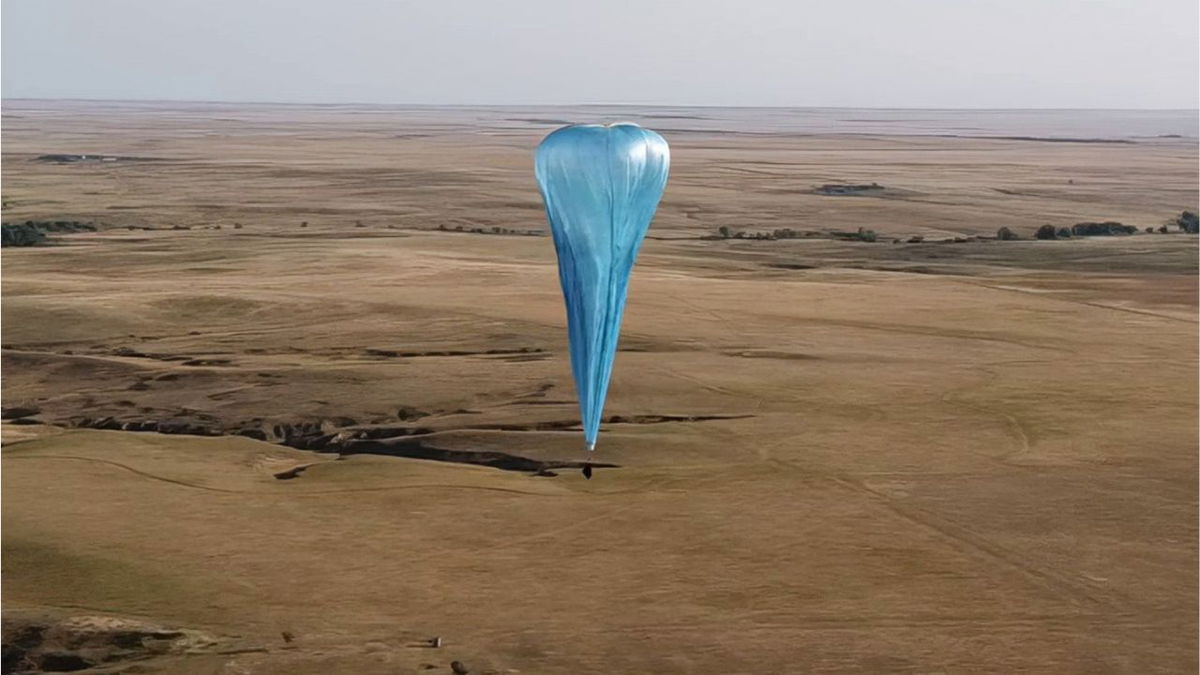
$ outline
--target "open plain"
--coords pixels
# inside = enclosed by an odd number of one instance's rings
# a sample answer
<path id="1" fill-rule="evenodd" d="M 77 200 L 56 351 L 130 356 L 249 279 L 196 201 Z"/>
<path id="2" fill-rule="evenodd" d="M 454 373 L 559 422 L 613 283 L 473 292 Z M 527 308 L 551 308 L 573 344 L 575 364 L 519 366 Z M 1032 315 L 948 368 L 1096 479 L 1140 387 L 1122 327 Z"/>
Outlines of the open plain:
<path id="1" fill-rule="evenodd" d="M 31 670 L 70 657 L 101 672 L 234 673 L 448 673 L 455 659 L 475 673 L 1176 673 L 1197 671 L 1197 238 L 1178 232 L 1033 241 L 1036 228 L 1106 220 L 1154 228 L 1197 206 L 1197 143 L 1150 113 L 920 115 L 916 112 L 439 108 L 6 101 L 3 123 L 4 220 L 89 220 L 99 231 L 51 236 L 46 244 L 3 252 L 3 593 L 6 661 Z M 611 463 L 587 481 L 573 465 L 583 459 L 555 261 L 530 166 L 538 139 L 562 122 L 630 119 L 660 130 L 672 146 L 671 182 L 633 275 L 622 340 L 595 462 Z M 62 623 L 99 616 L 163 627 L 132 644 L 95 639 L 81 652 Z M 862 185 L 847 195 L 821 185 Z M 1021 240 L 991 238 L 1008 226 Z M 1194 112 L 1176 114 L 1195 132 Z"/>

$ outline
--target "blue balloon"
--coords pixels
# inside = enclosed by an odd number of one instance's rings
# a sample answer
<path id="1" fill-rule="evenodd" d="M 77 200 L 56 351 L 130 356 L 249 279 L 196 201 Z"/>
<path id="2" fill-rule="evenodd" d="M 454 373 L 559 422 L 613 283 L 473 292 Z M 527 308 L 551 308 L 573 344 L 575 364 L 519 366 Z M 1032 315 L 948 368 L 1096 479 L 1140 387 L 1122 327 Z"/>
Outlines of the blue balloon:
<path id="1" fill-rule="evenodd" d="M 571 362 L 588 450 L 594 450 L 616 351 L 631 269 L 666 185 L 669 166 L 669 149 L 665 140 L 656 133 L 631 123 L 604 125 L 575 125 L 562 128 L 545 137 L 535 153 L 535 170 L 557 252 L 560 280 L 566 305 Z"/>

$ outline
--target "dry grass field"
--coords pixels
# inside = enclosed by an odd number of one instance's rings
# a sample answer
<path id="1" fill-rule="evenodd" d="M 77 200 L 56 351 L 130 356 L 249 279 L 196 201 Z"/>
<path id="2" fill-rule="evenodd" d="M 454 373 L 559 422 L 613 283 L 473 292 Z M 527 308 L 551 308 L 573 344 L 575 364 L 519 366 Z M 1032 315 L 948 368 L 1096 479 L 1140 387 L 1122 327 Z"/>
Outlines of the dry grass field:
<path id="1" fill-rule="evenodd" d="M 662 116 L 674 158 L 668 191 L 637 265 L 596 461 L 610 463 L 591 479 L 553 464 L 583 460 L 557 275 L 531 168 L 533 147 L 563 111 L 5 102 L 3 141 L 4 218 L 96 221 L 100 232 L 52 236 L 51 245 L 3 250 L 3 403 L 38 411 L 3 428 L 3 589 L 6 659 L 73 652 L 96 672 L 211 673 L 448 673 L 455 659 L 477 673 L 1180 673 L 1197 671 L 1197 239 L 1181 233 L 1032 241 L 1037 226 L 1108 220 L 1153 227 L 1198 204 L 1194 138 L 1109 143 L 691 128 Z M 87 616 L 187 630 L 131 643 Z M 753 233 L 785 228 L 815 234 L 782 240 L 711 239 L 720 226 Z M 865 197 L 820 195 L 813 187 L 834 182 L 881 184 Z M 52 153 L 119 155 L 117 161 L 41 162 Z M 875 244 L 829 237 L 861 227 L 878 233 Z M 1004 225 L 1024 240 L 989 240 Z"/>

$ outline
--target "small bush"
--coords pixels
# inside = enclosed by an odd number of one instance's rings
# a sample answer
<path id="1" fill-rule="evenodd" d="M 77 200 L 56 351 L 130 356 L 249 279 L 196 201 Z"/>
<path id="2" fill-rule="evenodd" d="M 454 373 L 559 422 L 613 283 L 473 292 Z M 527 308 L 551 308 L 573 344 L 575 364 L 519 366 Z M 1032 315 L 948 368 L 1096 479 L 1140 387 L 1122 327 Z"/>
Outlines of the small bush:
<path id="1" fill-rule="evenodd" d="M 1200 216 L 1196 213 L 1188 211 L 1183 211 L 1181 215 L 1175 220 L 1176 224 L 1181 231 L 1190 234 L 1195 234 L 1200 233 Z"/>
<path id="2" fill-rule="evenodd" d="M 1042 225 L 1035 233 L 1035 238 L 1041 240 L 1053 240 L 1057 238 L 1057 231 L 1055 227 L 1051 225 Z"/>
<path id="3" fill-rule="evenodd" d="M 4 224 L 0 230 L 3 234 L 0 238 L 0 246 L 6 247 L 15 246 L 33 246 L 43 243 L 46 239 L 46 235 L 39 229 L 32 225 L 8 224 Z"/>
<path id="4" fill-rule="evenodd" d="M 1072 231 L 1075 236 L 1118 236 L 1134 234 L 1139 230 L 1136 226 L 1120 224 L 1119 222 L 1107 221 L 1098 223 L 1094 222 L 1084 223 L 1078 223 L 1072 227 Z"/>

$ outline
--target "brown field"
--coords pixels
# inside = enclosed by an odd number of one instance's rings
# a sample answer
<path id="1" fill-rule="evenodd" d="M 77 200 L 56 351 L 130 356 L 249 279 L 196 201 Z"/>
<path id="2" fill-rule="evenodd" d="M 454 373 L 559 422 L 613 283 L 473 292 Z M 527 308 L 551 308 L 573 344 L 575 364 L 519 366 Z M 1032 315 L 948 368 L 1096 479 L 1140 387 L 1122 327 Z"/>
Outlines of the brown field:
<path id="1" fill-rule="evenodd" d="M 1181 234 L 1028 241 L 1037 225 L 1109 220 L 1152 227 L 1198 204 L 1195 139 L 1157 139 L 1125 144 L 835 134 L 672 132 L 672 180 L 635 272 L 597 460 L 617 464 L 586 480 L 573 468 L 547 476 L 468 463 L 515 456 L 543 462 L 582 460 L 553 248 L 548 237 L 454 232 L 455 227 L 545 231 L 530 155 L 549 124 L 513 122 L 504 110 L 6 103 L 3 138 L 4 219 L 94 220 L 105 228 L 3 253 L 3 402 L 37 408 L 39 424 L 3 424 L 3 595 L 7 646 L 22 624 L 96 615 L 189 629 L 212 639 L 94 672 L 215 673 L 448 673 L 453 659 L 480 673 L 1180 673 L 1197 671 L 1197 238 Z M 819 234 L 783 241 L 704 240 L 722 225 L 749 232 L 788 228 Z M 885 185 L 880 197 L 814 195 L 813 186 L 839 181 Z M 45 153 L 103 153 L 156 160 L 58 164 L 35 160 Z M 825 232 L 875 229 L 880 243 L 831 240 Z M 190 434 L 101 430 L 155 421 Z M 981 240 L 1000 226 L 1013 227 L 1026 241 Z M 459 463 L 394 456 L 455 451 Z M 417 643 L 441 635 L 441 650 Z"/>

